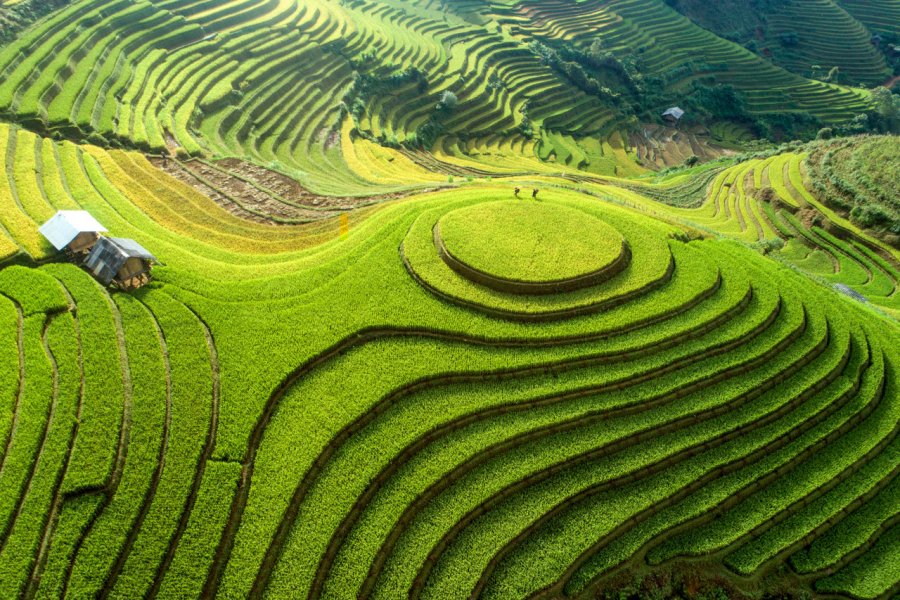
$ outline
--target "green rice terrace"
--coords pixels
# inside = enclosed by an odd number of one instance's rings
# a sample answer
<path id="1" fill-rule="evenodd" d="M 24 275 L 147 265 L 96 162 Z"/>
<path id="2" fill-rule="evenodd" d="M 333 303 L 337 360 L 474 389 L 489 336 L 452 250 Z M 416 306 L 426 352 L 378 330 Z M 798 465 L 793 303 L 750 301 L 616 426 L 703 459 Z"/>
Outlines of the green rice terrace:
<path id="1" fill-rule="evenodd" d="M 732 599 L 894 599 L 900 592 L 900 0 L 0 0 L 0 598 Z"/>
<path id="2" fill-rule="evenodd" d="M 434 226 L 435 245 L 445 263 L 460 274 L 488 287 L 527 294 L 556 292 L 588 286 L 605 280 L 627 268 L 630 253 L 628 245 L 617 231 L 585 212 L 567 209 L 559 204 L 501 201 L 482 203 L 452 211 L 440 219 Z"/>

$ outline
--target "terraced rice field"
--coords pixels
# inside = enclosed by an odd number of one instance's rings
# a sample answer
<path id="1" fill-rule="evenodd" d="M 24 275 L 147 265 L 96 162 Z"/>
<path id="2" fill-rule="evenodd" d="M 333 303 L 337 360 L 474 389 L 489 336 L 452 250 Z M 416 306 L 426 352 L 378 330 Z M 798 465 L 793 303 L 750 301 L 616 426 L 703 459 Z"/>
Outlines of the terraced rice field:
<path id="1" fill-rule="evenodd" d="M 874 31 L 891 35 L 896 35 L 900 29 L 900 9 L 895 2 L 888 0 L 873 0 L 869 1 L 855 0 L 840 0 L 839 5 L 861 22 Z"/>
<path id="2" fill-rule="evenodd" d="M 891 74 L 891 52 L 886 39 L 895 39 L 898 32 L 898 6 L 894 1 L 824 0 L 794 0 L 768 3 L 764 6 L 747 2 L 724 2 L 706 4 L 690 0 L 673 0 L 667 3 L 699 25 L 727 39 L 736 41 L 767 60 L 793 73 L 822 80 L 872 87 L 883 83 Z"/>
<path id="3" fill-rule="evenodd" d="M 897 251 L 838 214 L 809 190 L 813 188 L 808 182 L 807 153 L 787 153 L 743 162 L 731 167 L 717 169 L 714 162 L 690 178 L 682 177 L 655 187 L 629 185 L 629 189 L 676 207 L 669 210 L 694 227 L 710 233 L 715 232 L 750 243 L 760 243 L 780 239 L 785 243 L 774 255 L 825 282 L 859 293 L 869 302 L 896 317 L 898 309 L 897 283 L 900 278 L 896 265 Z M 886 137 L 883 142 L 888 148 L 892 141 Z M 682 203 L 689 208 L 678 208 Z"/>
<path id="4" fill-rule="evenodd" d="M 621 137 L 594 138 L 613 168 L 587 168 L 576 154 L 613 114 L 529 57 L 521 41 L 524 13 L 547 35 L 582 37 L 591 27 L 609 27 L 610 37 L 638 31 L 659 42 L 658 60 L 681 60 L 663 45 L 684 34 L 736 58 L 729 82 L 772 73 L 784 88 L 761 78 L 755 89 L 792 110 L 820 106 L 824 117 L 837 119 L 867 102 L 853 90 L 816 84 L 758 62 L 681 20 L 657 20 L 669 10 L 654 2 L 481 3 L 255 0 L 81 0 L 35 23 L 19 41 L 0 50 L 0 158 L 0 598 L 591 598 L 627 589 L 635 582 L 684 572 L 731 598 L 782 592 L 816 597 L 891 598 L 900 592 L 898 503 L 900 454 L 900 251 L 826 205 L 811 182 L 809 146 L 642 178 Z M 104 287 L 42 240 L 37 227 L 60 209 L 86 209 L 117 237 L 132 237 L 159 257 L 151 284 L 129 294 Z M 400 147 L 388 138 L 413 133 L 448 89 L 461 101 L 433 148 Z M 362 113 L 343 105 L 365 63 L 372 79 L 398 85 L 368 98 Z M 546 101 L 527 110 L 544 137 L 530 140 L 518 130 L 522 107 L 540 89 Z M 423 94 L 414 78 L 393 76 L 414 65 L 428 82 Z M 492 70 L 516 85 L 490 87 Z M 554 163 L 540 153 L 550 144 L 559 149 Z"/>
<path id="5" fill-rule="evenodd" d="M 803 79 L 773 65 L 760 57 L 697 26 L 661 2 L 650 0 L 616 0 L 611 2 L 591 1 L 572 3 L 561 0 L 512 3 L 506 18 L 514 30 L 552 39 L 566 39 L 578 45 L 589 46 L 599 37 L 605 47 L 613 51 L 629 49 L 638 53 L 643 73 L 664 77 L 669 88 L 678 89 L 698 78 L 711 77 L 718 83 L 729 84 L 745 93 L 751 110 L 755 112 L 783 112 L 788 106 L 815 114 L 826 121 L 846 119 L 865 105 L 865 99 L 852 91 Z M 859 56 L 852 51 L 849 56 Z"/>
<path id="6" fill-rule="evenodd" d="M 624 56 L 637 46 L 646 75 L 683 74 L 667 82 L 673 90 L 701 75 L 744 91 L 751 110 L 759 114 L 786 109 L 807 111 L 827 122 L 846 120 L 867 109 L 867 96 L 861 91 L 807 80 L 776 67 L 736 45 L 708 33 L 655 0 L 486 6 L 462 4 L 442 8 L 431 1 L 333 2 L 329 0 L 228 0 L 177 2 L 161 0 L 80 0 L 50 15 L 0 52 L 0 112 L 32 127 L 98 143 L 118 143 L 158 153 L 164 150 L 184 156 L 204 154 L 245 157 L 273 166 L 321 193 L 364 196 L 374 184 L 406 190 L 429 176 L 397 178 L 389 165 L 371 172 L 352 168 L 353 155 L 340 131 L 347 110 L 353 110 L 352 135 L 393 143 L 414 140 L 444 93 L 451 92 L 460 100 L 457 109 L 442 121 L 442 136 L 435 145 L 462 156 L 476 168 L 494 169 L 494 155 L 519 157 L 511 172 L 521 172 L 521 157 L 555 151 L 557 162 L 576 169 L 589 163 L 574 138 L 607 134 L 616 128 L 614 106 L 586 93 L 536 59 L 526 45 L 531 38 L 561 38 L 585 45 L 600 34 L 608 47 Z M 525 119 L 556 141 L 536 149 L 518 135 Z M 617 174 L 601 161 L 594 172 Z M 360 88 L 383 92 L 358 98 Z M 355 72 L 364 74 L 369 83 L 354 83 Z M 695 73 L 690 66 L 701 62 L 708 72 Z"/>
<path id="7" fill-rule="evenodd" d="M 780 62 L 792 71 L 799 73 L 811 73 L 813 65 L 818 65 L 821 71 L 837 67 L 839 73 L 838 80 L 872 86 L 879 85 L 891 77 L 891 71 L 887 66 L 884 57 L 871 42 L 872 33 L 852 16 L 852 2 L 848 4 L 848 11 L 830 1 L 818 0 L 806 0 L 787 5 L 770 15 L 771 35 L 780 36 L 795 34 L 799 40 L 796 47 L 789 46 L 782 51 L 783 55 Z M 813 23 L 809 15 L 815 15 Z M 893 9 L 898 9 L 894 2 Z"/>
<path id="8" fill-rule="evenodd" d="M 6 138 L 46 155 L 45 168 L 18 179 L 18 189 L 43 189 L 46 210 L 63 206 L 88 208 L 114 232 L 153 246 L 163 260 L 154 286 L 135 295 L 109 294 L 73 265 L 10 266 L 0 271 L 8 378 L 5 427 L 2 573 L 4 596 L 268 595 L 461 597 L 475 593 L 490 597 L 589 593 L 624 565 L 713 561 L 738 574 L 760 576 L 789 563 L 803 584 L 870 597 L 895 589 L 888 496 L 896 469 L 897 326 L 738 243 L 712 239 L 686 242 L 680 226 L 590 194 L 613 186 L 586 183 L 584 192 L 558 187 L 543 190 L 540 202 L 508 200 L 509 184 L 479 183 L 384 207 L 364 217 L 343 240 L 335 221 L 273 228 L 239 219 L 153 167 L 137 154 L 55 143 L 11 127 Z M 806 201 L 789 186 L 793 155 L 726 168 L 711 187 L 745 189 L 757 176 L 788 195 L 768 205 L 740 191 L 714 193 L 699 209 L 674 209 L 645 198 L 641 203 L 742 239 L 793 231 L 794 241 L 843 261 L 833 279 L 846 280 L 888 310 L 895 306 L 897 271 L 861 241 L 847 242 L 797 223 L 789 209 Z M 501 241 L 571 232 L 570 220 L 598 225 L 553 244 L 561 255 L 490 253 Z M 556 290 L 490 289 L 450 266 L 444 246 L 480 270 L 518 281 L 552 281 Z M 7 198 L 7 240 L 24 254 L 34 219 Z M 607 259 L 596 255 L 597 235 L 610 250 Z M 861 565 L 883 565 L 879 581 Z M 617 187 L 622 202 L 640 197 Z"/>

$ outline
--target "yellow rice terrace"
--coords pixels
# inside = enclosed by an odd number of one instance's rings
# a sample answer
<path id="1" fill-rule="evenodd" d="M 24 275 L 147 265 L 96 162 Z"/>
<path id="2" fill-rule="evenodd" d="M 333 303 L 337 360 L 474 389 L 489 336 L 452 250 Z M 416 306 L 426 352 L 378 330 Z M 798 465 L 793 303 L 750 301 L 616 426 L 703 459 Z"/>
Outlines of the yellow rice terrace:
<path id="1" fill-rule="evenodd" d="M 792 0 L 783 2 L 660 0 L 17 0 L 0 3 L 0 598 L 533 599 L 895 599 L 900 590 L 900 0 Z"/>

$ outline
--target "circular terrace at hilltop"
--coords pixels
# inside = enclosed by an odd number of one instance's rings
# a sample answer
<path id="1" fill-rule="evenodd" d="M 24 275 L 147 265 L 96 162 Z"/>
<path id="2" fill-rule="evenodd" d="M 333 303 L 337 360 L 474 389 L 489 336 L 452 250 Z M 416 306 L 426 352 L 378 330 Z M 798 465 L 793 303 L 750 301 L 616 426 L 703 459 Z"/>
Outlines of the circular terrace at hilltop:
<path id="1" fill-rule="evenodd" d="M 474 282 L 502 292 L 521 294 L 550 294 L 572 291 L 595 285 L 616 275 L 628 266 L 631 257 L 630 248 L 621 234 L 609 224 L 580 210 L 558 204 L 528 201 L 499 201 L 478 204 L 452 211 L 443 216 L 434 227 L 434 243 L 443 261 L 458 274 Z"/>

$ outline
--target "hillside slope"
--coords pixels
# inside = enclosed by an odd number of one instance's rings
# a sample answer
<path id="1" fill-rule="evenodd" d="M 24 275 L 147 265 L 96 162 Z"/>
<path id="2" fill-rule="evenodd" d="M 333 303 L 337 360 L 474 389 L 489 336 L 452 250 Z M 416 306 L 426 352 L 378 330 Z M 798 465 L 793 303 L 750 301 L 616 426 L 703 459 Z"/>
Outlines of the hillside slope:
<path id="1" fill-rule="evenodd" d="M 888 47 L 873 43 L 873 33 L 890 33 L 893 39 L 898 33 L 898 25 L 890 20 L 890 15 L 900 9 L 895 2 L 885 2 L 883 7 L 874 7 L 871 3 L 839 2 L 835 0 L 793 0 L 776 2 L 768 0 L 729 0 L 713 3 L 690 0 L 676 0 L 673 6 L 705 28 L 754 50 L 762 56 L 792 72 L 808 77 L 871 87 L 883 83 L 892 73 L 887 64 L 884 52 Z M 879 17 L 873 20 L 872 15 L 877 13 Z"/>
<path id="2" fill-rule="evenodd" d="M 636 118 L 654 118 L 671 103 L 683 102 L 693 81 L 732 85 L 742 94 L 748 115 L 809 113 L 827 122 L 844 122 L 870 107 L 865 92 L 802 79 L 695 25 L 656 0 L 570 3 L 463 4 L 446 13 L 432 2 L 253 1 L 193 2 L 80 0 L 47 19 L 0 52 L 0 113 L 39 130 L 103 144 L 110 142 L 146 150 L 243 156 L 277 167 L 321 192 L 362 194 L 373 182 L 351 173 L 340 159 L 338 131 L 347 114 L 353 117 L 354 134 L 386 145 L 401 143 L 465 154 L 473 144 L 505 148 L 501 153 L 535 156 L 529 138 L 542 131 L 549 136 L 604 136 Z M 614 87 L 607 89 L 564 73 L 534 51 L 533 42 L 556 40 L 585 49 L 597 40 L 615 58 L 597 75 Z M 615 62 L 637 55 L 636 69 L 653 84 L 656 105 L 647 105 L 646 94 Z"/>

